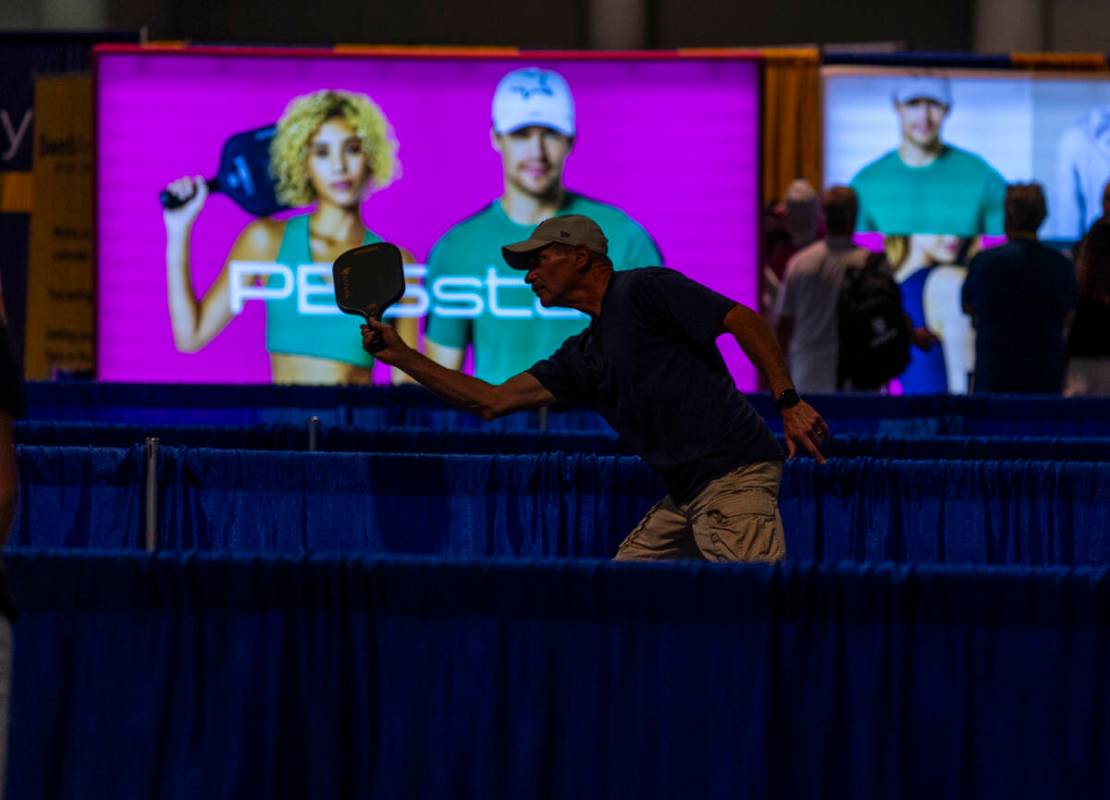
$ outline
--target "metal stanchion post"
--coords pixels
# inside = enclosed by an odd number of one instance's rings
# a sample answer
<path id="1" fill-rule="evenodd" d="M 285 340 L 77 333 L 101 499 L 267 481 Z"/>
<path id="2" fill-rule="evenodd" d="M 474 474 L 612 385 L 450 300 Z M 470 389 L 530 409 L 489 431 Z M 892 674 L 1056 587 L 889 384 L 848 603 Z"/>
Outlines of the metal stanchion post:
<path id="1" fill-rule="evenodd" d="M 158 469 L 157 460 L 160 441 L 158 437 L 146 437 L 145 442 L 145 519 L 144 530 L 146 551 L 155 552 L 158 547 Z"/>
<path id="2" fill-rule="evenodd" d="M 548 426 L 548 409 L 546 406 L 538 409 L 538 426 L 540 431 L 546 431 Z"/>
<path id="3" fill-rule="evenodd" d="M 318 445 L 318 432 L 320 419 L 314 415 L 309 418 L 307 423 L 308 437 L 308 452 L 316 452 Z"/>

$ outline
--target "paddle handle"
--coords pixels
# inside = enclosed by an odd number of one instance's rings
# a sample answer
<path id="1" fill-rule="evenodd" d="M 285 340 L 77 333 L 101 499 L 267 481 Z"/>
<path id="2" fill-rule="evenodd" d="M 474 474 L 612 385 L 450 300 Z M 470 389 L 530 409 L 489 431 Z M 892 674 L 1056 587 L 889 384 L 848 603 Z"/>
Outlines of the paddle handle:
<path id="1" fill-rule="evenodd" d="M 375 353 L 385 348 L 385 344 L 380 335 L 376 333 L 367 350 L 371 353 Z M 380 318 L 377 314 L 371 313 L 367 313 L 363 315 L 368 323 L 372 320 L 380 322 Z"/>
<path id="2" fill-rule="evenodd" d="M 185 205 L 197 195 L 195 191 L 187 197 L 183 198 L 179 198 L 168 191 L 164 190 L 159 193 L 159 200 L 162 206 L 168 210 L 173 210 Z M 210 192 L 219 191 L 220 187 L 218 177 L 205 180 Z"/>

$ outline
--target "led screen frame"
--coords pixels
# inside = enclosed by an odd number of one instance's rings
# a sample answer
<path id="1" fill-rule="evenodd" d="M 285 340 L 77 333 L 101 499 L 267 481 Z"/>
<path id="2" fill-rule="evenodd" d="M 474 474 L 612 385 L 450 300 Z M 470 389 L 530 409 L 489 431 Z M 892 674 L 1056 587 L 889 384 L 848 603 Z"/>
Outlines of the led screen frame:
<path id="1" fill-rule="evenodd" d="M 443 230 L 496 198 L 501 186 L 500 166 L 489 144 L 489 102 L 498 74 L 532 64 L 564 71 L 572 85 L 579 115 L 579 132 L 566 171 L 568 187 L 627 210 L 658 242 L 667 264 L 740 301 L 756 307 L 759 253 L 760 117 L 761 61 L 749 53 L 592 53 L 479 51 L 299 50 L 216 48 L 157 49 L 113 46 L 97 49 L 98 377 L 108 381 L 264 383 L 271 379 L 265 355 L 263 303 L 250 305 L 200 353 L 177 353 L 169 336 L 165 295 L 165 237 L 154 195 L 173 176 L 214 171 L 222 142 L 230 134 L 273 119 L 289 99 L 315 87 L 359 89 L 359 69 L 397 76 L 407 69 L 423 70 L 422 92 L 444 74 L 473 76 L 473 85 L 426 103 L 423 125 L 414 101 L 407 105 L 385 90 L 375 96 L 393 124 L 404 171 L 401 179 L 364 203 L 363 213 L 386 238 L 395 239 L 422 260 Z M 217 240 L 194 268 L 198 292 L 214 278 L 220 259 L 250 218 L 223 197 L 211 197 L 207 208 L 221 211 L 194 223 L 195 241 Z M 112 94 L 125 61 L 132 76 L 156 81 L 163 98 L 186 97 L 175 113 L 163 102 L 132 110 L 133 135 L 152 144 L 145 150 L 125 147 L 126 120 L 114 127 L 128 100 Z M 270 78 L 282 72 L 295 77 L 278 92 L 256 84 L 248 99 L 266 108 L 249 112 L 244 103 L 227 103 L 227 87 L 259 64 Z M 204 134 L 191 129 L 174 145 L 162 140 L 167 120 L 192 118 L 205 103 L 222 118 Z M 582 79 L 591 69 L 605 75 L 646 75 L 639 92 L 631 81 L 624 106 L 605 96 L 601 82 Z M 755 372 L 732 342 L 721 340 L 727 361 L 742 388 L 755 389 Z M 464 165 L 473 177 L 460 191 L 457 176 L 437 177 L 426 168 L 428 152 L 437 153 L 443 172 Z M 416 233 L 404 226 L 405 210 L 434 206 L 433 220 Z M 698 73 L 717 76 L 715 85 L 699 88 L 688 76 Z M 376 365 L 375 382 L 388 381 L 388 371 Z M 123 272 L 118 264 L 131 258 L 140 266 Z M 594 177 L 601 170 L 620 179 Z M 205 86 L 204 74 L 220 79 Z M 250 329 L 228 336 L 233 326 Z M 692 172 L 689 159 L 701 159 Z"/>

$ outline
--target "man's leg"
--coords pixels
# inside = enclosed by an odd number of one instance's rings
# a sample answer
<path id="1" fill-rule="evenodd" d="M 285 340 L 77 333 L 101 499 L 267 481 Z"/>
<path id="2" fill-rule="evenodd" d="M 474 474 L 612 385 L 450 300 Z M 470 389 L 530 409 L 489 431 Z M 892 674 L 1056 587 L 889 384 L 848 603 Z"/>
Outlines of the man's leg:
<path id="1" fill-rule="evenodd" d="M 651 509 L 620 545 L 614 560 L 625 560 L 702 559 L 701 554 L 693 541 L 689 522 L 686 516 L 679 511 L 668 495 Z"/>
<path id="2" fill-rule="evenodd" d="M 684 509 L 692 523 L 694 541 L 706 560 L 773 562 L 783 560 L 786 554 L 784 534 L 777 499 L 783 464 L 777 461 L 761 461 L 737 469 L 708 484 Z"/>

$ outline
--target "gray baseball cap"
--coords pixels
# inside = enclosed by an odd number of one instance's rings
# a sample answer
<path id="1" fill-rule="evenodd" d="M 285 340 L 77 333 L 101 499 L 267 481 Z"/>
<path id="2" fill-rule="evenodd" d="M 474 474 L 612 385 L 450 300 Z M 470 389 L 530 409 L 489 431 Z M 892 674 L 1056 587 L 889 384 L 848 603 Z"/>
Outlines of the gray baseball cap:
<path id="1" fill-rule="evenodd" d="M 544 221 L 535 228 L 528 239 L 502 247 L 502 254 L 507 264 L 512 268 L 525 271 L 531 268 L 533 255 L 550 244 L 559 243 L 573 246 L 582 245 L 609 263 L 607 238 L 595 221 L 583 215 L 567 215 L 554 217 Z"/>
<path id="2" fill-rule="evenodd" d="M 896 103 L 904 103 L 919 99 L 931 100 L 946 107 L 952 107 L 951 85 L 948 78 L 942 75 L 922 74 L 908 76 L 899 81 L 895 87 L 893 94 L 893 98 Z"/>

